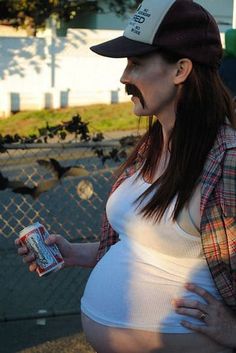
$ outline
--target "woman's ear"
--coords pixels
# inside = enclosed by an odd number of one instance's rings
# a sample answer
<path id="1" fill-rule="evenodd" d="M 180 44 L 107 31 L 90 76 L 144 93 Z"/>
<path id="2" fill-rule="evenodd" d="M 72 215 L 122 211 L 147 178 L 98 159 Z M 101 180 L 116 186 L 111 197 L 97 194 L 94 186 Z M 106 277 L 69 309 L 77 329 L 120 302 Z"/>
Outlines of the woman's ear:
<path id="1" fill-rule="evenodd" d="M 176 74 L 174 78 L 174 83 L 177 85 L 184 83 L 185 81 L 188 77 L 192 70 L 193 65 L 191 60 L 187 58 L 183 58 L 178 61 L 176 65 Z"/>

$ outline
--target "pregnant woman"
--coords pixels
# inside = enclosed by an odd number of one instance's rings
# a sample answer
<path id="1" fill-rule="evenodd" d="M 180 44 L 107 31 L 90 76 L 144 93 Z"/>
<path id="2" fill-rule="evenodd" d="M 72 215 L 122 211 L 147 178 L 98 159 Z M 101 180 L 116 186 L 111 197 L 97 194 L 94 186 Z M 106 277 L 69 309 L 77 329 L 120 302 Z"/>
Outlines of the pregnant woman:
<path id="1" fill-rule="evenodd" d="M 236 305 L 236 255 L 235 251 L 236 229 L 236 122 L 231 99 L 218 74 L 222 51 L 219 32 L 213 17 L 201 6 L 189 0 L 144 0 L 130 20 L 123 36 L 90 48 L 95 52 L 108 57 L 127 57 L 127 65 L 121 78 L 128 94 L 132 95 L 135 115 L 149 117 L 149 128 L 120 170 L 107 202 L 102 235 L 100 243 L 72 244 L 59 235 L 51 235 L 47 243 L 59 245 L 67 266 L 94 267 L 86 286 L 81 302 L 82 322 L 87 339 L 98 353 L 231 353 L 236 346 L 236 320 L 234 312 Z M 17 242 L 19 254 L 23 255 L 31 272 L 36 270 L 35 258 Z"/>

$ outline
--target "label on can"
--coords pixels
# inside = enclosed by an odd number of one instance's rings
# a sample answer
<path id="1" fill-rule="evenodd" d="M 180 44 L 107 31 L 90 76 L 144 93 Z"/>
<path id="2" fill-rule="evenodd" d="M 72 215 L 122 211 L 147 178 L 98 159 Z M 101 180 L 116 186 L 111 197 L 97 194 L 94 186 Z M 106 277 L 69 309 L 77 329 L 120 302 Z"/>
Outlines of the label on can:
<path id="1" fill-rule="evenodd" d="M 56 244 L 51 245 L 49 246 L 45 244 L 45 240 L 49 235 L 49 234 L 43 225 L 38 222 L 32 225 L 25 228 L 20 232 L 19 236 L 21 243 L 25 245 L 29 250 L 29 251 L 35 255 L 36 259 L 37 268 L 36 270 L 39 276 L 42 276 L 51 272 L 58 270 L 63 266 L 64 262 L 63 258 Z"/>

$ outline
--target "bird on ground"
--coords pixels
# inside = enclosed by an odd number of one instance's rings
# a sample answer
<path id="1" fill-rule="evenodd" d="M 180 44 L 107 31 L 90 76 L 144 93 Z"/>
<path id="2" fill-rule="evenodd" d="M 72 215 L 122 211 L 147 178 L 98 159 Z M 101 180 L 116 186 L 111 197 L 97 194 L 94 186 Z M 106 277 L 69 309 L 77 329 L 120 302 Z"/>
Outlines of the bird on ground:
<path id="1" fill-rule="evenodd" d="M 30 187 L 24 184 L 24 185 L 12 189 L 13 192 L 16 193 L 24 195 L 30 195 L 32 198 L 37 199 L 41 194 L 50 190 L 58 184 L 58 179 L 56 178 L 52 179 L 51 179 L 43 181 L 36 185 L 32 187 Z"/>
<path id="2" fill-rule="evenodd" d="M 0 143 L 0 153 L 3 153 L 8 152 L 7 148 L 3 145 L 5 144 Z"/>
<path id="3" fill-rule="evenodd" d="M 116 148 L 114 148 L 106 154 L 105 154 L 103 149 L 96 148 L 94 151 L 98 158 L 101 159 L 103 166 L 108 159 L 112 159 L 114 162 L 118 162 L 122 161 L 119 159 L 123 159 L 127 158 L 127 153 L 123 150 L 119 150 Z"/>
<path id="4" fill-rule="evenodd" d="M 122 147 L 133 146 L 135 146 L 138 141 L 140 140 L 140 136 L 129 135 L 129 136 L 122 137 L 119 141 L 119 143 L 120 143 Z"/>
<path id="5" fill-rule="evenodd" d="M 80 166 L 69 166 L 65 167 L 60 164 L 56 159 L 51 158 L 48 160 L 36 160 L 39 165 L 51 170 L 52 173 L 56 175 L 58 179 L 59 179 L 66 177 L 77 177 L 88 176 L 89 174 L 87 170 L 84 167 Z"/>
<path id="6" fill-rule="evenodd" d="M 111 156 L 108 154 L 104 154 L 104 150 L 102 148 L 100 149 L 96 148 L 94 151 L 98 158 L 101 160 L 103 166 L 105 164 L 106 160 L 111 159 Z"/>
<path id="7" fill-rule="evenodd" d="M 0 172 L 0 190 L 11 189 L 20 187 L 24 186 L 24 183 L 22 181 L 14 180 L 10 180 L 6 177 Z"/>
<path id="8" fill-rule="evenodd" d="M 48 191 L 54 187 L 58 182 L 58 179 L 53 179 L 45 181 L 44 181 L 33 187 L 31 187 L 27 186 L 24 182 L 19 180 L 10 180 L 6 177 L 0 172 L 0 190 L 3 190 L 10 189 L 15 193 L 25 194 L 29 194 L 31 196 L 35 199 L 36 198 L 42 193 Z"/>

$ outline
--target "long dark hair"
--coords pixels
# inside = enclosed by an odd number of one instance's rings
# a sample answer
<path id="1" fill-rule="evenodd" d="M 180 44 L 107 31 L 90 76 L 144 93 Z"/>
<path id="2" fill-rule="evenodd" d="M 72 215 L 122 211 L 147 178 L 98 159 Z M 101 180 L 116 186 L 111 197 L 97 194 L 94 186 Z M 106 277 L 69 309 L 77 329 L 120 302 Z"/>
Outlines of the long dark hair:
<path id="1" fill-rule="evenodd" d="M 142 209 L 141 212 L 146 218 L 154 218 L 157 222 L 162 217 L 165 211 L 175 196 L 177 197 L 173 216 L 175 220 L 184 206 L 190 199 L 195 187 L 199 181 L 207 156 L 215 141 L 218 132 L 221 126 L 225 123 L 227 117 L 233 128 L 236 128 L 236 120 L 233 108 L 232 99 L 228 91 L 221 80 L 217 69 L 206 66 L 201 64 L 193 63 L 193 69 L 183 85 L 176 109 L 176 118 L 174 126 L 169 139 L 170 153 L 170 157 L 166 171 L 136 200 L 141 202 L 144 198 L 154 191 L 151 198 Z M 121 173 L 136 161 L 141 145 L 143 149 L 144 160 L 141 168 L 139 174 L 146 178 L 153 178 L 160 158 L 163 146 L 163 138 L 161 125 L 157 119 L 141 139 L 126 162 L 120 168 L 119 173 Z M 177 62 L 178 58 L 169 53 L 159 53 L 167 62 L 172 63 Z"/>

